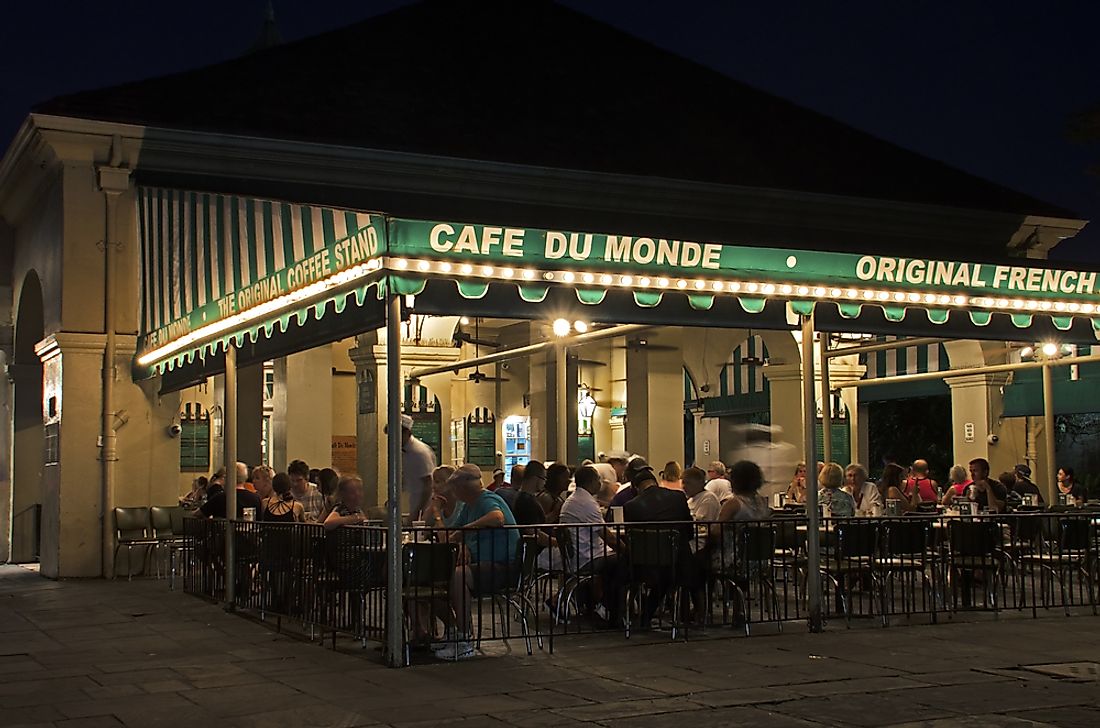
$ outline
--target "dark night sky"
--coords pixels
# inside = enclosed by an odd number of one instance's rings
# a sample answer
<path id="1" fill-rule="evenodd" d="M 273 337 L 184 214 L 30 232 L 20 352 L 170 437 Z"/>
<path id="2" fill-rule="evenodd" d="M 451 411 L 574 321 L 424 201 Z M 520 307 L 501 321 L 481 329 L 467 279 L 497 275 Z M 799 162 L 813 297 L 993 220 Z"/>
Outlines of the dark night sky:
<path id="1" fill-rule="evenodd" d="M 565 0 L 565 4 L 738 79 L 834 117 L 890 141 L 1067 208 L 1098 222 L 1054 252 L 1056 257 L 1100 262 L 1100 178 L 1088 175 L 1085 168 L 1100 161 L 1100 145 L 1082 146 L 1066 139 L 1067 116 L 1100 99 L 1100 43 L 1096 43 L 1100 2 L 920 2 L 916 0 L 824 2 L 719 2 L 715 0 Z M 264 0 L 113 1 L 42 0 L 4 4 L 0 12 L 0 144 L 4 149 L 32 104 L 57 95 L 200 66 L 235 56 L 257 37 Z M 396 0 L 274 0 L 283 38 L 294 39 L 335 28 L 407 3 Z"/>

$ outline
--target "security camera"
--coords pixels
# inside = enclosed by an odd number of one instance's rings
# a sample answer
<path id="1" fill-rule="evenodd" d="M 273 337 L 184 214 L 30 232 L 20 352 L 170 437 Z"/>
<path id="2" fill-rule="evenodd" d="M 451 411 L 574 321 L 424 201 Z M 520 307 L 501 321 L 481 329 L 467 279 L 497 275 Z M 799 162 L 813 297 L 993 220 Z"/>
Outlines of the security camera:
<path id="1" fill-rule="evenodd" d="M 999 440 L 999 436 L 995 434 L 990 434 L 987 439 L 989 444 L 996 444 Z"/>
<path id="2" fill-rule="evenodd" d="M 177 423 L 172 423 L 167 429 L 167 433 L 170 437 L 174 438 L 178 437 L 182 433 L 182 429 L 181 425 Z"/>

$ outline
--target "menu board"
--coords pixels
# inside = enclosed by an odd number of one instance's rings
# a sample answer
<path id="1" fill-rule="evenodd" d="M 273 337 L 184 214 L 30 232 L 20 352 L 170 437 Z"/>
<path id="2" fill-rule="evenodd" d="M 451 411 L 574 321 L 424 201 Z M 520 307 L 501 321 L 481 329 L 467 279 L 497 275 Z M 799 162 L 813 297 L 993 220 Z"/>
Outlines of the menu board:
<path id="1" fill-rule="evenodd" d="M 415 437 L 426 444 L 433 450 L 437 464 L 442 462 L 442 454 L 441 417 L 438 408 L 431 411 L 418 411 L 406 412 L 413 420 L 413 427 L 412 432 Z"/>
<path id="2" fill-rule="evenodd" d="M 355 435 L 334 435 L 331 439 L 331 467 L 341 474 L 358 473 L 357 454 L 357 440 Z"/>
<path id="3" fill-rule="evenodd" d="M 478 465 L 483 469 L 496 467 L 495 421 L 477 422 L 471 418 L 467 418 L 466 425 L 466 461 Z"/>

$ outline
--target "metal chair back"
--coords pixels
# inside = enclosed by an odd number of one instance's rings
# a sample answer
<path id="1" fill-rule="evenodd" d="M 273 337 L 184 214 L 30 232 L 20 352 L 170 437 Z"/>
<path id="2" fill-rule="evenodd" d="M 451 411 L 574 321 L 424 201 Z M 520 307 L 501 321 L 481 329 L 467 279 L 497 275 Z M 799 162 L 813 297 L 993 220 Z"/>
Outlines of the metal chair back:
<path id="1" fill-rule="evenodd" d="M 117 540 L 121 544 L 132 542 L 147 540 L 150 526 L 149 521 L 149 507 L 116 507 L 114 511 Z"/>

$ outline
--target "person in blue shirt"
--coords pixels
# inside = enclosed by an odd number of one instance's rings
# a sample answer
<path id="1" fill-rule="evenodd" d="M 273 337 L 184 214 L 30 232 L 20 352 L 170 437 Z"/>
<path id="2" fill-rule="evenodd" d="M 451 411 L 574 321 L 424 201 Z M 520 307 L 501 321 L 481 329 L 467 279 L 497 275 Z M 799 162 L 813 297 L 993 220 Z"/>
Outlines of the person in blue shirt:
<path id="1" fill-rule="evenodd" d="M 458 561 L 450 592 L 455 615 L 457 632 L 434 654 L 441 659 L 457 660 L 472 656 L 474 651 L 470 638 L 470 619 L 472 596 L 498 592 L 518 577 L 517 548 L 520 535 L 512 511 L 500 496 L 485 489 L 480 468 L 472 463 L 459 468 L 447 481 L 464 508 L 447 537 L 451 542 L 461 544 Z"/>

